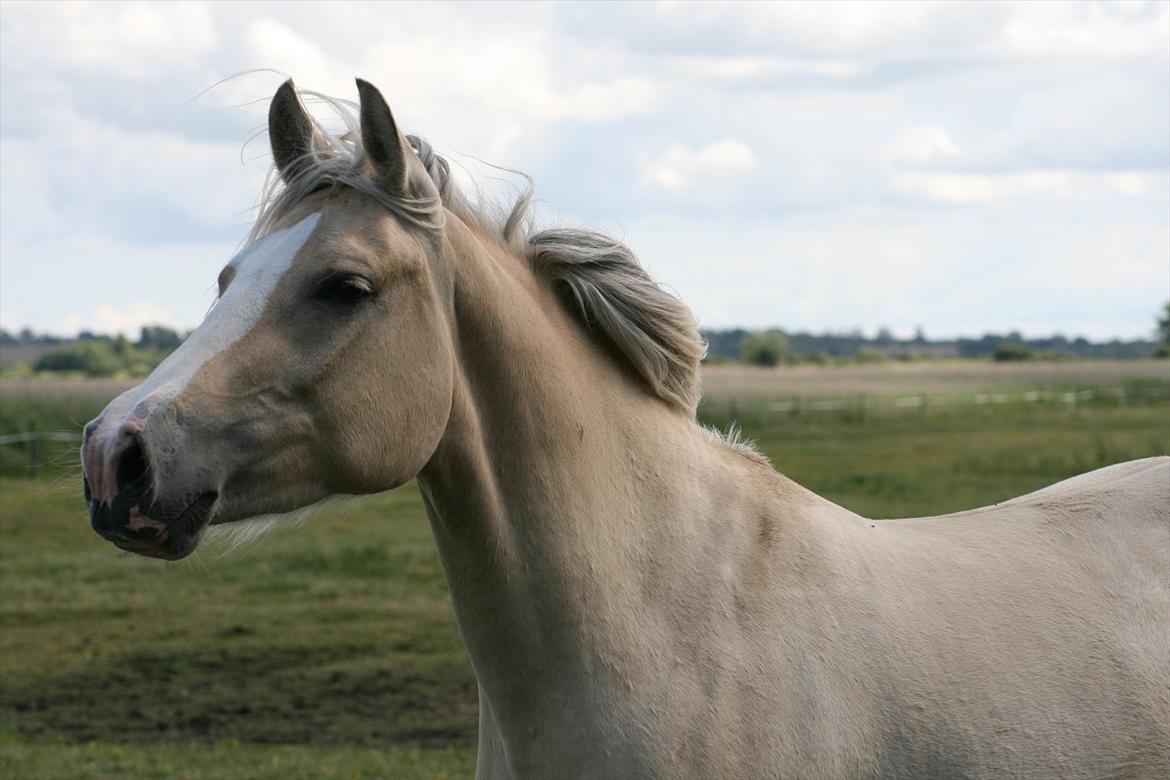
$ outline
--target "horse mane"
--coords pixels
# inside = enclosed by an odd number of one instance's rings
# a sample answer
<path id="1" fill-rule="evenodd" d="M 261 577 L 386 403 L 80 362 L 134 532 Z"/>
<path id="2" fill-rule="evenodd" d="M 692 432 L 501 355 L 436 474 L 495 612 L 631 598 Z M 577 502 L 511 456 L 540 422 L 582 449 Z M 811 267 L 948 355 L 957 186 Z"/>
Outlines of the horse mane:
<path id="1" fill-rule="evenodd" d="M 329 131 L 315 117 L 315 149 L 290 181 L 285 182 L 274 168 L 270 169 L 259 199 L 259 214 L 248 240 L 255 240 L 272 231 L 286 213 L 310 194 L 326 188 L 348 187 L 364 193 L 405 221 L 426 231 L 440 232 L 445 224 L 445 209 L 496 238 L 531 263 L 535 271 L 568 293 L 577 313 L 591 333 L 613 345 L 656 395 L 678 410 L 693 416 L 699 400 L 699 367 L 707 349 L 691 312 L 677 297 L 662 289 L 648 274 L 628 247 L 596 231 L 568 228 L 533 230 L 530 208 L 534 194 L 530 177 L 513 170 L 528 182 L 524 191 L 506 208 L 481 198 L 470 199 L 454 180 L 449 162 L 418 136 L 405 137 L 438 194 L 437 202 L 433 197 L 404 198 L 386 193 L 367 175 L 356 104 L 315 92 L 299 91 L 304 102 L 326 104 L 343 126 L 340 132 Z"/>
<path id="2" fill-rule="evenodd" d="M 681 300 L 662 289 L 648 274 L 627 246 L 600 233 L 569 228 L 553 228 L 528 235 L 528 254 L 537 271 L 568 291 L 579 314 L 592 333 L 595 327 L 616 347 L 660 398 L 693 415 L 699 400 L 699 367 L 707 349 L 693 316 Z"/>

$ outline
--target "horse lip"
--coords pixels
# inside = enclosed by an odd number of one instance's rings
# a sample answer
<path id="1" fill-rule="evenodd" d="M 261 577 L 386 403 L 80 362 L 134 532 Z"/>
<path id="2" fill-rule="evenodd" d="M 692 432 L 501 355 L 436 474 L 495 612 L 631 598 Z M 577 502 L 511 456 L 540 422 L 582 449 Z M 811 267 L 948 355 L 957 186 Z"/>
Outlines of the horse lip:
<path id="1" fill-rule="evenodd" d="M 144 556 L 170 560 L 179 560 L 193 552 L 210 522 L 213 507 L 218 495 L 214 490 L 197 496 L 177 517 L 155 536 L 148 540 L 118 539 L 113 542 L 118 548 Z"/>
<path id="2" fill-rule="evenodd" d="M 170 532 L 164 530 L 152 539 L 146 542 L 124 539 L 114 540 L 113 544 L 120 549 L 149 557 L 168 558 L 167 551 L 167 540 Z"/>

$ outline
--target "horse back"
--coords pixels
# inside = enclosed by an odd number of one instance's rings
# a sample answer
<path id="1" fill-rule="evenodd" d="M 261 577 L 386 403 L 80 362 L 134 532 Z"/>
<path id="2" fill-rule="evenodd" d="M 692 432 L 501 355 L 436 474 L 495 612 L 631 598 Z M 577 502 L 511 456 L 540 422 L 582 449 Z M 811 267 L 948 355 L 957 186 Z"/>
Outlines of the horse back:
<path id="1" fill-rule="evenodd" d="M 1059 767 L 1070 776 L 1154 776 L 1170 771 L 1170 515 L 1170 457 L 1128 462 L 1091 472 L 998 505 L 952 515 L 877 524 L 887 532 L 887 618 L 909 660 L 891 665 L 906 712 L 918 707 L 932 716 L 899 732 L 896 739 L 949 747 L 949 754 L 977 755 L 970 774 L 1029 773 Z M 996 746 L 968 744 L 970 733 L 997 733 Z"/>

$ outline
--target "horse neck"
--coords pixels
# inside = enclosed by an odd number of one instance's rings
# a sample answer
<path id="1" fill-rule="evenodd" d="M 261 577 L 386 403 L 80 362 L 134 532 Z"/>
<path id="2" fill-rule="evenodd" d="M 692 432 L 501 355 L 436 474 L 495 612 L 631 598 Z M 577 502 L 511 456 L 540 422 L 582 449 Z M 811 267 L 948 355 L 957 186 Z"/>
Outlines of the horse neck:
<path id="1" fill-rule="evenodd" d="M 695 424 L 655 397 L 593 339 L 521 258 L 458 223 L 449 229 L 455 272 L 451 317 L 457 376 L 448 427 L 432 459 L 419 477 L 463 635 L 482 684 L 509 688 L 531 674 L 523 667 L 545 654 L 561 655 L 567 646 L 588 653 L 582 633 L 606 642 L 596 624 L 599 608 L 590 598 L 636 585 L 628 561 L 643 555 L 653 540 L 642 527 L 648 501 L 662 506 L 685 500 L 675 487 L 701 444 Z"/>

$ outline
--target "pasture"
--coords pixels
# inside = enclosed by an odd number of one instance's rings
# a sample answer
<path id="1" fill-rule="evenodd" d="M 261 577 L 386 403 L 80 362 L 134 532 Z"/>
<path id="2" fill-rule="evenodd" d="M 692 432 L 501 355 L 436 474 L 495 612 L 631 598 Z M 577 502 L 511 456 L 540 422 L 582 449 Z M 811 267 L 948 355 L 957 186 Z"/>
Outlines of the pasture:
<path id="1" fill-rule="evenodd" d="M 0 776 L 17 778 L 166 778 L 465 777 L 475 764 L 476 685 L 459 638 L 425 515 L 414 485 L 374 497 L 328 505 L 308 521 L 237 550 L 211 543 L 180 564 L 167 565 L 118 552 L 89 531 L 71 442 L 49 442 L 31 454 L 28 442 L 0 448 L 0 695 Z M 705 371 L 701 420 L 722 428 L 735 419 L 780 471 L 839 504 L 878 518 L 944 513 L 1003 500 L 1101 465 L 1170 452 L 1170 367 L 1165 360 L 1132 362 L 1001 365 L 957 362 L 763 370 L 716 366 Z M 6 382 L 1 396 L 0 435 L 65 431 L 85 421 L 118 389 L 114 383 L 59 385 Z"/>

